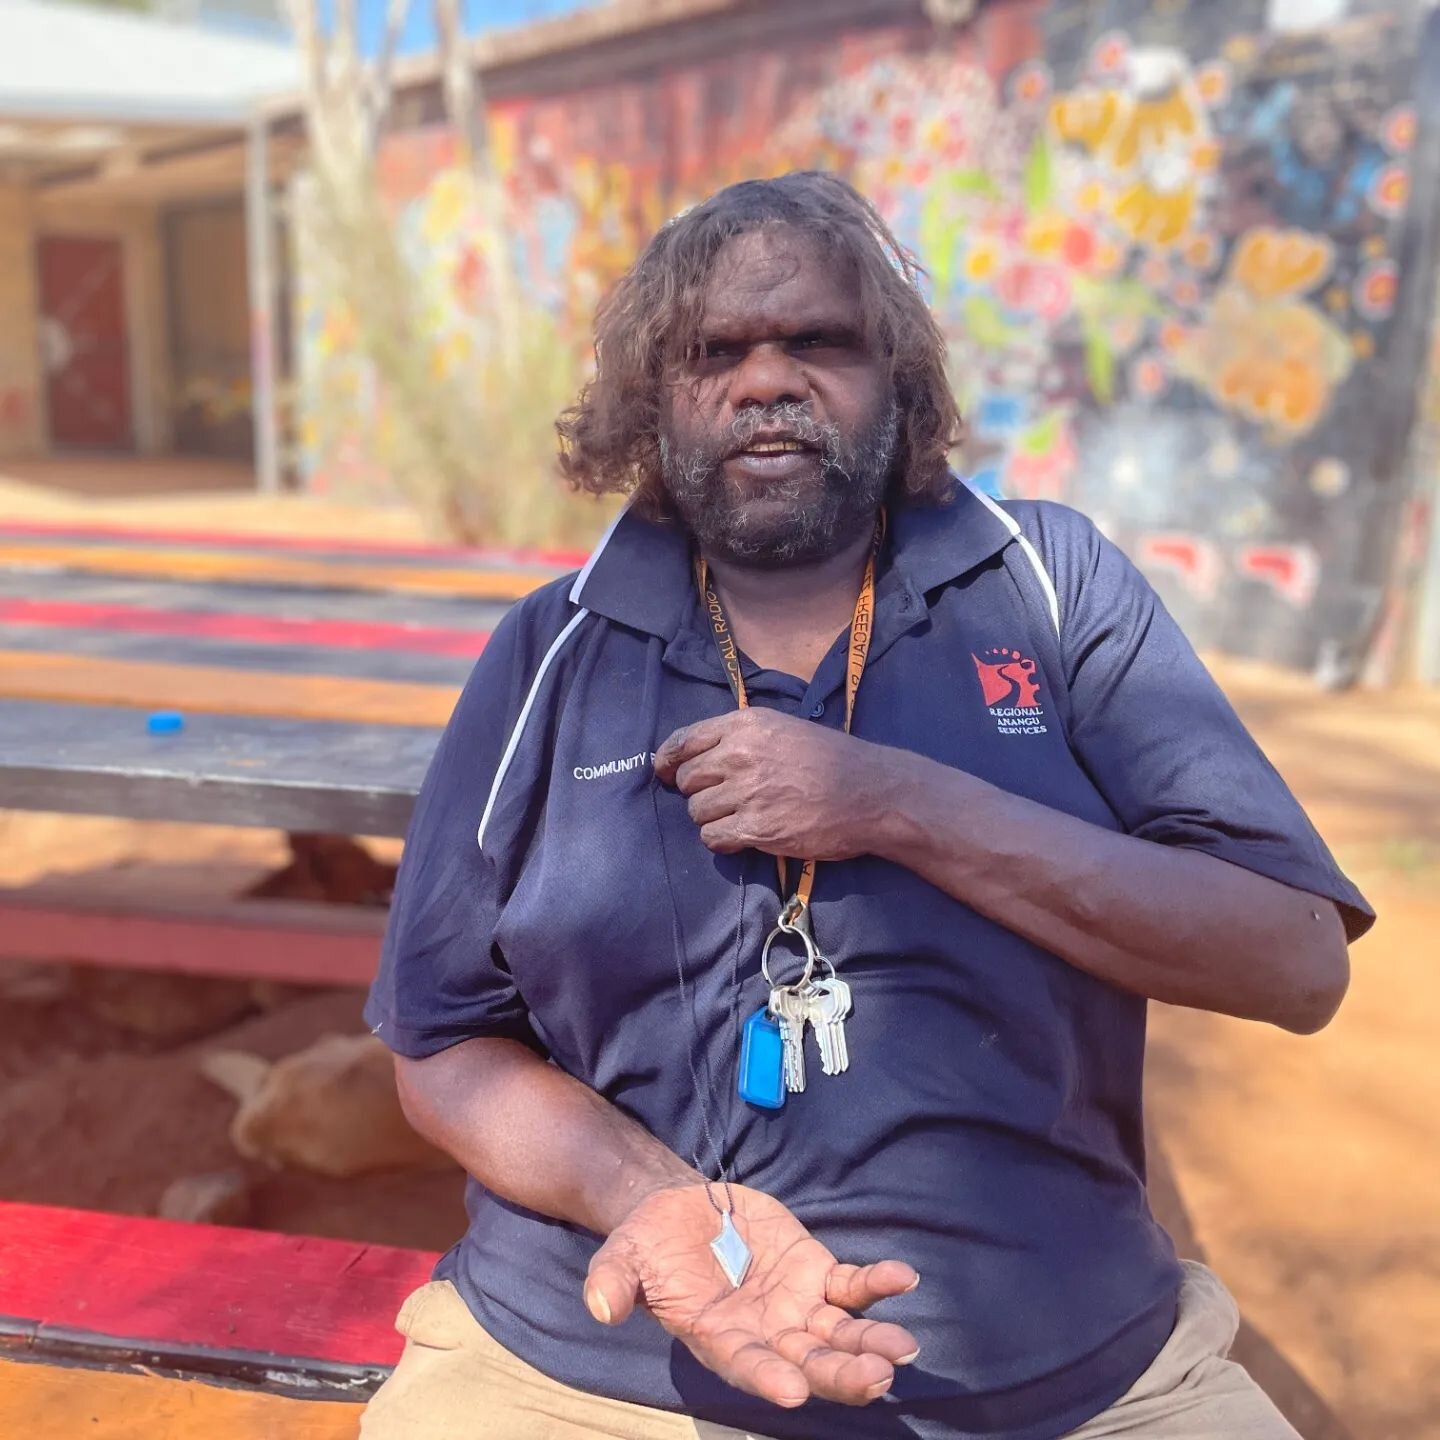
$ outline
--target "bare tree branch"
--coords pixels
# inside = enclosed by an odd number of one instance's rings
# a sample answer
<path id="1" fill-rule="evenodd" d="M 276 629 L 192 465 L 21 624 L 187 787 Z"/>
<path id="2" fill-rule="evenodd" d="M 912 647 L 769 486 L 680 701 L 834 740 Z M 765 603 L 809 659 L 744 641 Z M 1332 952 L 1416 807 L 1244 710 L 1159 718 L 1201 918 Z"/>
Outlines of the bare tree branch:
<path id="1" fill-rule="evenodd" d="M 462 159 L 473 176 L 480 214 L 478 239 L 484 255 L 494 303 L 495 342 L 503 365 L 510 374 L 518 367 L 521 348 L 519 286 L 505 237 L 504 195 L 494 170 L 483 90 L 465 37 L 459 0 L 433 0 L 441 53 L 443 90 L 448 117 L 460 140 Z"/>
<path id="2" fill-rule="evenodd" d="M 304 92 L 307 133 L 319 167 L 322 171 L 334 171 L 336 164 L 333 141 L 333 127 L 329 118 L 331 86 L 325 43 L 316 0 L 287 0 L 287 6 L 302 61 L 301 73 Z"/>
<path id="3" fill-rule="evenodd" d="M 359 49 L 357 0 L 334 0 L 334 23 L 330 42 L 332 51 L 347 70 L 358 68 Z"/>
<path id="4" fill-rule="evenodd" d="M 525 314 L 519 276 L 506 236 L 506 196 L 494 165 L 483 95 L 457 0 L 434 0 L 446 111 L 458 140 L 460 174 L 436 178 L 466 193 L 460 232 L 444 236 L 447 249 L 474 246 L 483 262 L 483 315 L 472 314 L 473 294 L 451 310 L 418 280 L 404 231 L 380 186 L 377 150 L 392 102 L 395 56 L 411 0 L 386 0 L 385 28 L 373 66 L 359 58 L 357 0 L 336 0 L 335 23 L 327 36 L 319 20 L 319 0 L 287 0 L 302 56 L 302 82 L 311 160 L 295 218 L 307 291 L 321 300 L 339 341 L 333 370 L 322 356 L 311 357 L 317 383 L 315 413 L 344 436 L 357 436 L 399 489 L 456 538 L 474 542 L 518 535 L 550 539 L 574 529 L 558 486 L 548 481 L 554 461 L 553 416 L 572 392 L 571 356 L 544 310 Z M 516 488 L 516 475 L 532 476 L 537 483 Z"/>
<path id="5" fill-rule="evenodd" d="M 467 53 L 459 0 L 434 0 L 434 10 L 442 70 L 442 83 L 448 117 L 462 143 L 465 163 L 470 166 L 481 148 L 478 144 L 476 86 L 473 66 Z"/>
<path id="6" fill-rule="evenodd" d="M 392 70 L 399 39 L 410 11 L 412 0 L 387 0 L 384 27 L 376 58 L 371 72 L 368 102 L 368 123 L 372 145 L 377 142 L 392 103 Z"/>

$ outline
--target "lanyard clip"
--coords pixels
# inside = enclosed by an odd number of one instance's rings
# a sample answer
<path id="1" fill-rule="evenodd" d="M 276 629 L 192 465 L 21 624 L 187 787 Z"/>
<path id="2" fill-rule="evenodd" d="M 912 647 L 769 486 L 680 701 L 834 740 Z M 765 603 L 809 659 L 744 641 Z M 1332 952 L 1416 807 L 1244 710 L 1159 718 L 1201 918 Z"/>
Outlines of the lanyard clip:
<path id="1" fill-rule="evenodd" d="M 796 933 L 813 940 L 808 904 L 798 893 L 792 895 L 782 906 L 778 921 L 778 928 L 788 933 Z"/>

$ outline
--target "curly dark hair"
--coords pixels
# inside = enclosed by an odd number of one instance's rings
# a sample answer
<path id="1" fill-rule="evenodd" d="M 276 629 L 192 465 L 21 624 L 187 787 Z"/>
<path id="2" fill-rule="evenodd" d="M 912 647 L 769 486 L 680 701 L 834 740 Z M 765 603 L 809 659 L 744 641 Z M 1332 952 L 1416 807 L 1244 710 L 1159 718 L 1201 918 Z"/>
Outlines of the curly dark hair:
<path id="1" fill-rule="evenodd" d="M 804 235 L 857 275 L 866 340 L 885 360 L 900 415 L 900 434 L 890 502 L 941 503 L 953 492 L 948 453 L 962 440 L 962 422 L 946 376 L 944 337 L 918 286 L 924 271 L 914 256 L 898 242 L 874 206 L 847 182 L 831 173 L 809 171 L 731 185 L 664 225 L 602 303 L 596 317 L 595 375 L 555 423 L 560 439 L 559 471 L 575 489 L 597 494 L 632 493 L 637 507 L 654 518 L 668 515 L 659 443 L 668 373 L 697 346 L 707 283 L 723 246 L 740 235 L 767 228 L 786 228 Z"/>

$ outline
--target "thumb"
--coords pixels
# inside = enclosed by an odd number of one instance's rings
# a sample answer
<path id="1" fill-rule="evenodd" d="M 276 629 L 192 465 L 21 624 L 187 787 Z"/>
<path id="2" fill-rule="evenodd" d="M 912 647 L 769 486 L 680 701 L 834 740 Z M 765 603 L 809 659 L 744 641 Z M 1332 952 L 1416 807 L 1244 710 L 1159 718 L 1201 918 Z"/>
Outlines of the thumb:
<path id="1" fill-rule="evenodd" d="M 592 1316 L 603 1325 L 618 1325 L 629 1317 L 641 1295 L 641 1280 L 638 1267 L 627 1246 L 611 1238 L 596 1253 L 590 1263 L 584 1291 L 585 1304 Z"/>

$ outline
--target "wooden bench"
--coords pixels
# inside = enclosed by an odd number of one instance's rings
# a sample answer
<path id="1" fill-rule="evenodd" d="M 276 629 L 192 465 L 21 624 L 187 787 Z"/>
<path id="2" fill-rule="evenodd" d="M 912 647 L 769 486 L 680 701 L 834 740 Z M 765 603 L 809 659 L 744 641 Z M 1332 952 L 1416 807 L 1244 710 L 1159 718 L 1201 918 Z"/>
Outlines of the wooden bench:
<path id="1" fill-rule="evenodd" d="M 360 1407 L 394 1366 L 402 1344 L 391 1323 L 406 1295 L 429 1278 L 435 1255 L 388 1247 L 0 1202 L 0 1436 L 44 1440 L 354 1440 Z"/>
<path id="2" fill-rule="evenodd" d="M 211 903 L 147 900 L 142 893 L 121 898 L 102 888 L 44 886 L 0 890 L 0 958 L 25 962 L 74 961 L 127 968 L 250 979 L 274 979 L 297 984 L 366 986 L 375 973 L 387 911 L 376 908 L 302 901 L 217 898 Z"/>

